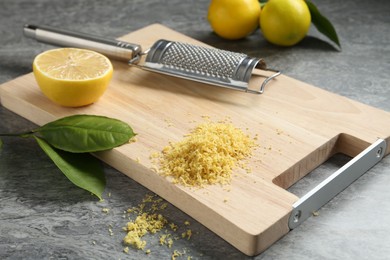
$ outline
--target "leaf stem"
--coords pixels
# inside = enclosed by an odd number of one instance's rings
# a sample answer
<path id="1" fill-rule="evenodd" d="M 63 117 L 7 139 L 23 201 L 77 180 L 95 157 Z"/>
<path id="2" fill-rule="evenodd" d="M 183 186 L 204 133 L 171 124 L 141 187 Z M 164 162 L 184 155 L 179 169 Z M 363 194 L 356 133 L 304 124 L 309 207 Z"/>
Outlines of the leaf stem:
<path id="1" fill-rule="evenodd" d="M 34 131 L 28 131 L 30 132 L 16 133 L 0 133 L 0 138 L 1 136 L 4 137 L 12 137 L 17 136 L 15 137 L 20 137 L 24 138 L 29 137 L 33 135 Z"/>

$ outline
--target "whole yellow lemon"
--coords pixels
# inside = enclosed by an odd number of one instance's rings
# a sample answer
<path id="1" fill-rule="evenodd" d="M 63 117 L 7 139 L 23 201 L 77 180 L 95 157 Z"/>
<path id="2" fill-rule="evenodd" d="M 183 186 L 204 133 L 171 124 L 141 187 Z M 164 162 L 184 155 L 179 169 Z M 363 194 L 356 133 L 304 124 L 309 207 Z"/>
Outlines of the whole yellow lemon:
<path id="1" fill-rule="evenodd" d="M 221 37 L 227 39 L 234 40 L 243 38 L 255 31 L 259 24 L 260 10 L 260 5 L 258 0 L 211 0 L 208 10 L 208 20 L 214 32 Z"/>
<path id="2" fill-rule="evenodd" d="M 269 0 L 263 7 L 260 19 L 260 27 L 265 39 L 274 44 L 282 46 L 291 46 L 301 41 L 306 35 L 309 29 L 311 22 L 311 17 L 309 9 L 304 0 Z"/>

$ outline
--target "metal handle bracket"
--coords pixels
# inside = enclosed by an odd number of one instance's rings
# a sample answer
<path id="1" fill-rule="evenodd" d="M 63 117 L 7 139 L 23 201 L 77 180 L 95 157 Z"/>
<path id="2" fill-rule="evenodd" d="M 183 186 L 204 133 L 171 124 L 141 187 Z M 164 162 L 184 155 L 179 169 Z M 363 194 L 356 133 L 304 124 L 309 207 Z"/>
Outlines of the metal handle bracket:
<path id="1" fill-rule="evenodd" d="M 293 204 L 293 209 L 289 219 L 289 228 L 294 229 L 315 212 L 362 175 L 377 163 L 384 157 L 386 149 L 386 141 L 382 139 L 378 139 L 378 140 L 352 159 L 342 167 L 327 178 Z"/>

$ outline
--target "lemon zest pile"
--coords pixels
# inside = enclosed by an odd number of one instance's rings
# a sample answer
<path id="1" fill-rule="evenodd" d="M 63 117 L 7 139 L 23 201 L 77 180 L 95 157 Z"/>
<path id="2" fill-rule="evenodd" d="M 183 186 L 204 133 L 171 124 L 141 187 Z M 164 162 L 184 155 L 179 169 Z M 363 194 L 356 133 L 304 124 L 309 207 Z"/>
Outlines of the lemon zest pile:
<path id="1" fill-rule="evenodd" d="M 201 187 L 208 184 L 228 184 L 231 180 L 232 171 L 236 166 L 244 167 L 247 171 L 251 171 L 246 167 L 240 161 L 250 156 L 255 145 L 254 139 L 252 139 L 241 130 L 229 123 L 219 122 L 217 123 L 207 122 L 199 125 L 188 135 L 181 141 L 176 143 L 172 143 L 163 149 L 160 161 L 161 167 L 160 175 L 173 177 L 173 182 L 188 186 L 195 186 Z"/>

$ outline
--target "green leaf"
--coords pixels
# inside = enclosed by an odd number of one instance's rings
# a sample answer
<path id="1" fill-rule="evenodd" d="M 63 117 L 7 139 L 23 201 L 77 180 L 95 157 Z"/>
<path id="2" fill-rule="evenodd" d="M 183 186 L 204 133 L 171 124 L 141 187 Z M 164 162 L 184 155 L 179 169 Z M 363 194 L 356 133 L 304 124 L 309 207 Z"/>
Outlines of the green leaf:
<path id="1" fill-rule="evenodd" d="M 267 0 L 259 0 L 260 6 L 262 9 L 263 7 L 268 1 L 269 0 Z"/>
<path id="2" fill-rule="evenodd" d="M 3 146 L 3 142 L 1 138 L 0 141 L 0 150 Z"/>
<path id="3" fill-rule="evenodd" d="M 63 151 L 54 148 L 49 145 L 44 139 L 34 136 L 37 141 L 39 145 L 43 150 L 51 159 L 55 164 L 73 184 L 94 194 L 100 199 L 102 199 L 102 194 L 104 190 L 106 182 L 103 170 L 99 160 L 87 153 L 85 154 L 76 154 Z"/>
<path id="4" fill-rule="evenodd" d="M 307 5 L 310 11 L 312 22 L 314 25 L 318 30 L 341 48 L 341 46 L 335 29 L 331 22 L 319 12 L 318 8 L 310 1 L 306 0 Z"/>
<path id="5" fill-rule="evenodd" d="M 65 117 L 47 124 L 35 130 L 35 132 L 38 132 L 48 143 L 56 148 L 66 151 L 76 153 L 93 152 L 107 150 L 125 144 L 135 135 L 131 127 L 127 124 L 119 120 L 102 116 L 88 115 L 75 115 L 73 116 Z"/>

